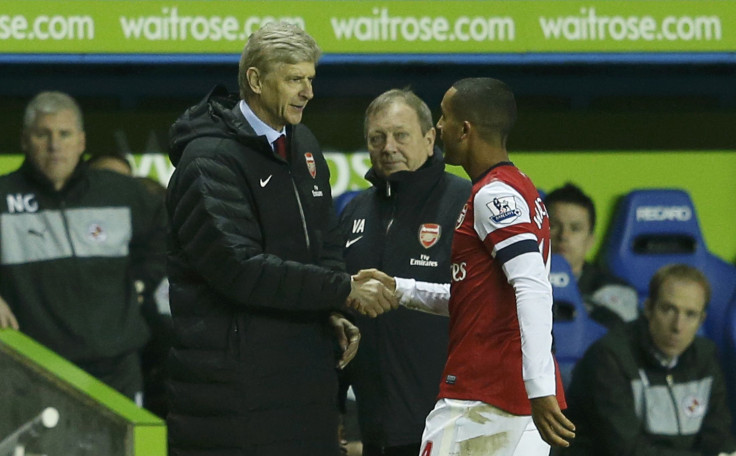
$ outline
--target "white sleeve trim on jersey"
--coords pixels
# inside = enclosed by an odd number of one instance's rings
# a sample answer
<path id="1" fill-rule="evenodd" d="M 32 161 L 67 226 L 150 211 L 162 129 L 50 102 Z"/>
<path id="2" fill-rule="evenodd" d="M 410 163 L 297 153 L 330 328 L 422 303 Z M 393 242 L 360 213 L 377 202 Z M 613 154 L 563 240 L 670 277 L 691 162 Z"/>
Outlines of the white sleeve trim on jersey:
<path id="1" fill-rule="evenodd" d="M 501 181 L 495 180 L 486 185 L 477 192 L 474 198 L 474 228 L 481 241 L 485 240 L 490 233 L 496 230 L 522 223 L 531 223 L 530 209 L 521 194 L 513 187 Z"/>
<path id="2" fill-rule="evenodd" d="M 409 309 L 421 311 L 445 316 L 449 316 L 450 283 L 431 283 L 396 277 L 395 279 L 396 285 L 395 293 L 399 299 L 399 304 Z"/>
<path id="3" fill-rule="evenodd" d="M 528 398 L 556 395 L 555 367 L 552 352 L 552 289 L 541 253 L 537 252 L 527 252 L 513 258 L 503 264 L 503 270 L 515 291 L 518 317 L 521 335 L 523 377 Z"/>

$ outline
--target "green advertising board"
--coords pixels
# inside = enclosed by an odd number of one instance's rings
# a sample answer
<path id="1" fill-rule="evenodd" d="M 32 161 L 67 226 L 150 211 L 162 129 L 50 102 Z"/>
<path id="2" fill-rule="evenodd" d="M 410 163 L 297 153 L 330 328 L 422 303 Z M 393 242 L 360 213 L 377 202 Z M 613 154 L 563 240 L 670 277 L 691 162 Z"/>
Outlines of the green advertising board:
<path id="1" fill-rule="evenodd" d="M 20 1 L 0 1 L 0 38 L 3 54 L 237 54 L 250 33 L 269 21 L 282 20 L 298 24 L 313 35 L 326 54 L 444 54 L 607 53 L 733 53 L 736 49 L 736 2 L 729 0 L 620 0 L 594 1 L 562 0 L 404 0 L 400 1 L 260 0 L 99 1 L 93 0 L 24 0 Z"/>

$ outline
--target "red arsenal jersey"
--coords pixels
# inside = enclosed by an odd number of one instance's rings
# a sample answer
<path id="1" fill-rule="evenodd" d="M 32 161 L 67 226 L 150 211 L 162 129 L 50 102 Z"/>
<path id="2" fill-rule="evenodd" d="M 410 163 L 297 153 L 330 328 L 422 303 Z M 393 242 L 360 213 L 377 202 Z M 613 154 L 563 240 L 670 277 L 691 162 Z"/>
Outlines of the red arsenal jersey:
<path id="1" fill-rule="evenodd" d="M 440 387 L 439 397 L 467 400 L 480 400 L 517 415 L 531 415 L 529 398 L 556 394 L 561 407 L 565 407 L 562 385 L 551 350 L 552 336 L 552 293 L 548 278 L 550 249 L 549 221 L 545 207 L 532 181 L 511 163 L 505 162 L 495 166 L 473 184 L 472 192 L 457 222 L 452 248 L 452 280 L 449 306 L 450 322 L 449 354 Z M 518 276 L 524 276 L 524 286 L 515 289 L 509 281 Z"/>

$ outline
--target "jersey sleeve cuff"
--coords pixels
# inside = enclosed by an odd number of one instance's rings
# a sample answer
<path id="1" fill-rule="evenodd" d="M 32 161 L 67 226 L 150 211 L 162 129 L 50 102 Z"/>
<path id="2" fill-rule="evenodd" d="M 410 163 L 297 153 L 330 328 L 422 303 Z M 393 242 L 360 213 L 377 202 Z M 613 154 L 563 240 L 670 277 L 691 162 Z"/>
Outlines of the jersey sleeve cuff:
<path id="1" fill-rule="evenodd" d="M 396 285 L 395 294 L 399 299 L 399 305 L 405 306 L 411 302 L 413 294 L 415 287 L 415 279 L 408 279 L 406 278 L 394 277 Z"/>
<path id="2" fill-rule="evenodd" d="M 527 397 L 530 399 L 547 396 L 556 395 L 556 379 L 554 374 L 550 375 L 546 375 L 524 381 L 527 393 Z"/>

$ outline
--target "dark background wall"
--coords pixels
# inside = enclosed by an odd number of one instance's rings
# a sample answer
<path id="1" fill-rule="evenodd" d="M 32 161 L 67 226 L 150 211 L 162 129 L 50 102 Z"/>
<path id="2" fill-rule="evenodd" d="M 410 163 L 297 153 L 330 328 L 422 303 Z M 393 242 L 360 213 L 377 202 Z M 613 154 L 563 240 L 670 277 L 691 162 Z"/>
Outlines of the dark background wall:
<path id="1" fill-rule="evenodd" d="M 305 113 L 304 122 L 312 128 L 327 150 L 352 151 L 363 149 L 362 130 L 363 111 L 372 98 L 388 88 L 410 86 L 426 100 L 435 115 L 444 92 L 454 80 L 468 76 L 492 76 L 508 82 L 517 94 L 520 116 L 509 145 L 511 151 L 642 150 L 736 150 L 736 62 L 716 64 L 662 63 L 518 64 L 398 63 L 342 64 L 333 62 L 319 65 L 315 87 L 316 96 Z M 1 65 L 0 108 L 0 153 L 18 153 L 22 109 L 30 97 L 38 91 L 52 89 L 65 91 L 78 98 L 85 112 L 89 152 L 122 147 L 121 139 L 135 153 L 165 148 L 168 125 L 188 106 L 196 102 L 217 82 L 236 90 L 237 56 L 229 64 L 63 64 L 5 63 Z"/>

